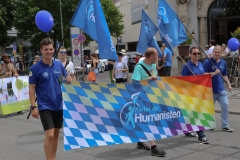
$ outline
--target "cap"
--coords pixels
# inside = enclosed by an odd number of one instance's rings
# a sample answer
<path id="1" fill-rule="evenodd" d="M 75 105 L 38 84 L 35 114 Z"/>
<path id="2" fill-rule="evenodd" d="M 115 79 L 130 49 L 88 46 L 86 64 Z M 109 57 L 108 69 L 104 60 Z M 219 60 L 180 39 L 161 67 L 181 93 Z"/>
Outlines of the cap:
<path id="1" fill-rule="evenodd" d="M 205 48 L 209 48 L 209 45 L 205 45 Z"/>

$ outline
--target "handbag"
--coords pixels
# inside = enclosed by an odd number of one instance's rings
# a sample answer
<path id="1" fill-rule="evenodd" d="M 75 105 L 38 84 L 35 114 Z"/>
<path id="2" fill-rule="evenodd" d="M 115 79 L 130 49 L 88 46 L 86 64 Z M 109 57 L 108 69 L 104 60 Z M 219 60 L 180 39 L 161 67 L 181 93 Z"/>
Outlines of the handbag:
<path id="1" fill-rule="evenodd" d="M 91 70 L 88 74 L 88 80 L 91 81 L 96 81 L 96 76 L 94 72 L 92 71 Z"/>

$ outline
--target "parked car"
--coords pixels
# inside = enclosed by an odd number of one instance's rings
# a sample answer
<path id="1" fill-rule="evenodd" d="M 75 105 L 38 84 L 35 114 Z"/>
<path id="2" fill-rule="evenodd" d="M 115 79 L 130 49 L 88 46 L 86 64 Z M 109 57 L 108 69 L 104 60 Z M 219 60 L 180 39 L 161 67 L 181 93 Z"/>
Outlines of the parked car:
<path id="1" fill-rule="evenodd" d="M 104 67 L 105 72 L 107 69 L 108 71 L 108 60 L 106 59 L 99 59 L 100 63 L 101 62 Z"/>
<path id="2" fill-rule="evenodd" d="M 134 70 L 136 63 L 135 58 L 137 54 L 140 54 L 137 52 L 127 52 L 127 56 L 129 57 L 128 60 L 128 64 L 129 72 L 132 72 Z"/>

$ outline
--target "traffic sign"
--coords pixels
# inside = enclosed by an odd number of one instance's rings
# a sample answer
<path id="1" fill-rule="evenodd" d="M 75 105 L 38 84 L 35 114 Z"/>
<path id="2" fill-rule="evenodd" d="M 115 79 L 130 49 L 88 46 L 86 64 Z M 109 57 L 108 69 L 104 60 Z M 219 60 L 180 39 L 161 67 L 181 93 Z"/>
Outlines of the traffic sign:
<path id="1" fill-rule="evenodd" d="M 78 40 L 80 43 L 84 43 L 86 39 L 85 35 L 83 34 L 79 34 L 78 39 Z"/>
<path id="2" fill-rule="evenodd" d="M 78 39 L 73 39 L 73 43 L 74 45 L 78 45 L 79 43 Z"/>
<path id="3" fill-rule="evenodd" d="M 74 55 L 78 56 L 80 52 L 78 49 L 75 49 L 74 51 Z"/>

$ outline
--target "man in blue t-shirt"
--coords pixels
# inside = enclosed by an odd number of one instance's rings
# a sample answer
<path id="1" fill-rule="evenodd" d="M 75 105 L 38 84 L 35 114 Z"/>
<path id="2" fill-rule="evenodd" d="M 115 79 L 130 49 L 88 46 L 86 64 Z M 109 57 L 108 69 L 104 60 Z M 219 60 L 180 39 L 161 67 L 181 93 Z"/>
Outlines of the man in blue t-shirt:
<path id="1" fill-rule="evenodd" d="M 217 45 L 218 46 L 215 46 L 212 53 L 213 53 L 213 58 L 210 58 L 210 61 L 208 60 L 205 61 L 203 65 L 204 71 L 206 73 L 210 73 L 212 76 L 212 85 L 214 100 L 215 103 L 217 100 L 221 107 L 221 114 L 222 126 L 222 130 L 229 132 L 231 132 L 235 129 L 230 128 L 228 124 L 228 105 L 229 105 L 228 101 L 227 92 L 225 91 L 224 84 L 224 80 L 222 79 L 224 78 L 226 82 L 229 92 L 233 91 L 230 83 L 228 79 L 226 63 L 224 60 L 220 59 L 221 57 L 221 46 Z M 212 63 L 217 67 L 217 71 L 215 68 L 212 64 Z M 221 73 L 223 77 L 223 78 L 222 78 L 220 74 Z"/>
<path id="2" fill-rule="evenodd" d="M 163 68 L 163 75 L 166 76 L 170 76 L 171 71 L 172 61 L 174 57 L 174 54 L 168 49 L 164 43 L 163 42 L 161 49 L 162 53 L 164 53 L 163 60 L 164 65 Z"/>
<path id="3" fill-rule="evenodd" d="M 70 83 L 73 79 L 69 76 L 68 76 L 61 62 L 53 60 L 52 61 L 52 57 L 54 52 L 53 41 L 49 38 L 44 38 L 40 43 L 40 50 L 43 56 L 41 60 L 30 68 L 29 79 L 29 95 L 31 107 L 30 106 L 31 114 L 34 118 L 39 119 L 39 114 L 41 119 L 41 120 L 45 133 L 44 148 L 46 159 L 55 159 L 57 150 L 59 133 L 63 123 L 63 103 L 61 86 L 64 76 L 66 79 L 66 83 Z M 35 100 L 35 94 L 36 92 L 38 107 L 36 107 Z"/>
<path id="4" fill-rule="evenodd" d="M 156 49 L 152 48 L 148 48 L 145 53 L 145 59 L 139 62 L 138 63 L 135 67 L 134 72 L 132 75 L 132 79 L 133 81 L 150 80 L 157 80 L 157 73 L 156 66 L 156 62 L 158 59 L 158 53 Z M 161 156 L 161 157 L 165 156 L 166 152 L 162 150 L 159 150 L 156 145 L 154 140 L 152 140 L 151 143 L 151 154 L 154 156 Z M 137 148 L 140 149 L 150 150 L 150 147 L 146 145 L 146 144 L 142 142 L 138 142 L 137 144 Z M 145 66 L 146 70 L 145 72 L 144 68 Z M 146 72 L 147 70 L 149 73 L 149 74 Z M 150 74 L 152 75 L 149 75 Z"/>
<path id="5" fill-rule="evenodd" d="M 190 50 L 190 61 L 187 62 L 183 67 L 182 72 L 182 76 L 196 75 L 200 75 L 204 74 L 204 71 L 202 63 L 198 61 L 200 57 L 200 52 L 198 47 L 192 47 Z M 209 144 L 209 140 L 206 137 L 203 130 L 199 130 L 201 131 L 197 131 L 197 132 L 199 143 L 204 144 Z M 192 132 L 188 133 L 187 133 L 184 135 L 191 137 L 196 137 L 196 135 Z"/>

